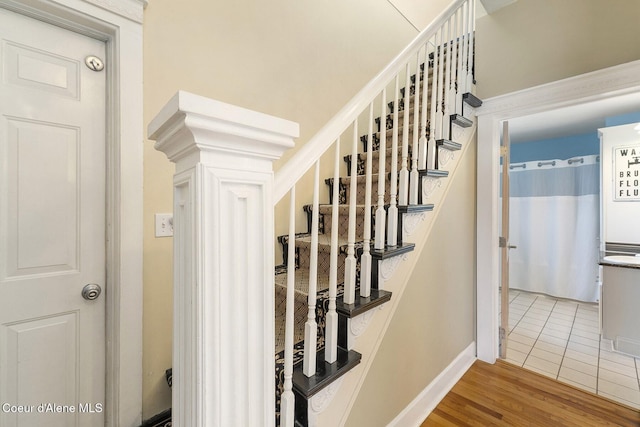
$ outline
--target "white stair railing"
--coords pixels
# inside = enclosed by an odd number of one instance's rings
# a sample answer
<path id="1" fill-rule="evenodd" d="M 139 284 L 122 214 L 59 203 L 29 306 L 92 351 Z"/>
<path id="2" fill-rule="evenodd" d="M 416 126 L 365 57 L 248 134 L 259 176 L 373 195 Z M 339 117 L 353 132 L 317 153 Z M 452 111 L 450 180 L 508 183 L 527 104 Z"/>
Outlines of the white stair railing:
<path id="1" fill-rule="evenodd" d="M 312 215 L 309 229 L 311 244 L 309 258 L 309 293 L 316 293 L 316 276 L 326 275 L 329 287 L 326 320 L 324 358 L 329 364 L 337 360 L 338 348 L 336 301 L 339 280 L 343 280 L 343 303 L 349 305 L 358 304 L 358 298 L 371 296 L 372 250 L 381 251 L 399 244 L 398 215 L 399 207 L 419 204 L 420 170 L 438 168 L 436 140 L 452 139 L 450 114 L 462 114 L 462 91 L 472 89 L 469 76 L 473 68 L 472 23 L 473 0 L 460 0 L 455 2 L 381 73 L 359 93 L 275 174 L 275 198 L 279 199 L 315 164 Z M 318 182 L 319 160 L 334 143 L 331 218 L 331 236 L 321 239 L 330 246 L 328 272 L 318 268 Z M 307 319 L 305 333 L 303 373 L 309 377 L 315 374 L 317 344 L 315 330 L 316 297 L 308 294 Z M 346 154 L 350 160 L 349 178 L 340 178 L 340 157 Z M 387 129 L 387 101 L 390 97 L 392 129 Z M 289 426 L 295 421 L 282 412 L 280 425 Z M 340 137 L 351 141 L 346 152 L 341 152 Z M 380 115 L 378 133 L 373 132 L 374 113 Z M 377 199 L 373 207 L 373 179 L 377 175 Z M 296 263 L 288 261 L 289 276 L 295 276 Z M 378 150 L 377 174 L 373 170 L 373 151 Z M 293 344 L 289 341 L 284 353 L 293 355 Z M 344 344 L 348 351 L 352 345 L 348 339 Z M 374 237 L 371 225 L 375 220 Z M 291 374 L 285 370 L 285 379 Z M 325 219 L 324 227 L 330 227 Z"/>
<path id="2" fill-rule="evenodd" d="M 372 257 L 370 252 L 371 232 L 371 208 L 372 186 L 372 158 L 373 146 L 370 146 L 367 151 L 366 157 L 365 176 L 365 193 L 364 216 L 363 245 L 363 253 L 361 257 L 360 286 L 360 296 L 364 298 L 369 298 L 371 291 Z M 368 129 L 368 140 L 370 145 L 373 145 L 373 123 L 374 119 L 373 114 L 373 102 L 369 106 Z M 381 176 L 379 179 L 383 179 Z"/>
<path id="3" fill-rule="evenodd" d="M 466 32 L 466 8 L 467 4 L 463 4 L 462 8 L 459 10 L 459 14 L 461 33 L 463 35 L 458 41 L 458 53 L 457 58 L 458 60 L 456 68 L 456 83 L 457 87 L 455 89 L 456 97 L 454 103 L 455 110 L 454 113 L 460 115 L 462 114 L 462 90 L 464 86 L 461 81 L 463 59 L 465 54 L 464 47 L 466 38 L 464 35 Z"/>
<path id="4" fill-rule="evenodd" d="M 287 275 L 285 338 L 284 371 L 284 388 L 281 397 L 280 415 L 281 417 L 281 425 L 293 425 L 293 421 L 295 417 L 295 397 L 293 391 L 293 351 L 287 351 L 294 348 L 294 316 L 295 302 L 294 298 L 295 292 L 295 237 L 296 189 L 294 185 L 290 190 L 289 215 L 288 249 L 287 258 L 288 269 L 287 270 Z"/>
<path id="5" fill-rule="evenodd" d="M 308 304 L 308 311 L 307 320 L 305 326 L 305 332 L 304 353 L 309 356 L 304 358 L 303 367 L 304 374 L 308 376 L 314 375 L 316 371 L 316 347 L 317 337 L 316 306 L 316 300 L 318 276 L 318 254 L 319 212 L 319 183 L 320 161 L 316 161 L 314 172 L 313 197 L 311 229 L 311 247 L 309 269 Z M 295 265 L 289 268 L 295 270 Z M 291 275 L 296 273 L 291 270 Z"/>
<path id="6" fill-rule="evenodd" d="M 429 72 L 430 68 L 429 55 L 429 43 L 426 43 L 424 50 L 424 67 L 423 72 L 422 95 L 420 130 L 420 138 L 418 142 L 418 169 L 423 170 L 427 168 L 427 159 L 428 147 L 427 132 L 429 125 L 427 121 L 429 88 Z M 435 34 L 433 38 L 435 40 Z"/>
<path id="7" fill-rule="evenodd" d="M 431 98 L 429 136 L 427 147 L 427 169 L 435 169 L 436 165 L 435 161 L 436 155 L 436 142 L 441 126 L 437 112 L 440 107 L 439 101 L 440 103 L 439 88 L 440 90 L 439 80 L 441 73 L 439 69 L 439 64 L 442 62 L 439 54 L 441 49 L 436 48 L 435 52 L 433 54 L 433 72 L 431 80 L 431 84 L 432 88 L 431 93 Z M 440 28 L 434 36 L 435 46 L 441 46 L 442 36 L 442 28 Z"/>
<path id="8" fill-rule="evenodd" d="M 376 220 L 375 237 L 375 241 L 374 248 L 379 251 L 384 249 L 385 244 L 386 220 L 385 200 L 386 182 L 386 148 L 387 120 L 385 114 L 381 114 L 379 125 L 379 138 L 380 142 L 379 151 L 378 182 L 378 196 L 377 207 L 375 215 Z M 381 96 L 381 107 L 380 111 L 385 112 L 387 107 L 386 100 L 386 88 L 383 88 Z"/>
<path id="9" fill-rule="evenodd" d="M 463 42 L 462 46 L 463 50 L 462 58 L 462 62 L 459 74 L 459 82 L 461 86 L 459 93 L 460 99 L 457 101 L 462 108 L 462 95 L 470 90 L 467 84 L 467 63 L 470 43 L 469 42 L 470 39 L 469 34 L 472 23 L 470 20 L 471 18 L 471 5 L 466 2 L 463 6 L 464 12 L 463 17 L 464 22 L 463 27 Z"/>
<path id="10" fill-rule="evenodd" d="M 449 89 L 449 114 L 455 114 L 456 110 L 455 102 L 457 98 L 456 90 L 457 88 L 457 83 L 456 79 L 457 75 L 458 50 L 458 32 L 460 28 L 459 25 L 459 18 L 461 9 L 458 9 L 452 17 L 452 31 L 450 41 L 451 39 L 451 54 L 450 58 L 451 60 L 450 73 L 451 73 Z M 449 134 L 449 139 L 451 139 L 453 135 Z"/>
<path id="11" fill-rule="evenodd" d="M 475 52 L 474 48 L 475 26 L 475 15 L 476 11 L 475 6 L 475 2 L 469 2 L 470 13 L 469 22 L 469 30 L 467 34 L 469 40 L 467 62 L 465 93 L 470 92 L 474 82 L 474 58 Z"/>
<path id="12" fill-rule="evenodd" d="M 442 123 L 442 133 L 443 139 L 447 140 L 451 139 L 449 134 L 450 128 L 447 118 L 449 117 L 450 109 L 451 74 L 451 67 L 453 47 L 451 42 L 453 33 L 452 24 L 454 14 L 447 22 L 446 29 L 447 27 L 447 37 L 446 48 L 443 47 L 445 55 L 444 63 L 445 67 L 444 81 L 443 98 L 441 121 Z"/>
<path id="13" fill-rule="evenodd" d="M 399 179 L 398 198 L 398 204 L 404 206 L 408 205 L 408 195 L 409 173 L 407 165 L 408 160 L 409 138 L 410 101 L 410 89 L 411 63 L 407 62 L 405 69 L 405 75 L 404 100 L 403 104 L 404 108 L 403 113 L 402 155 L 401 162 L 402 167 L 400 171 Z"/>
<path id="14" fill-rule="evenodd" d="M 412 141 L 411 171 L 409 178 L 409 199 L 408 204 L 415 205 L 418 203 L 418 181 L 419 177 L 418 166 L 418 157 L 419 151 L 418 147 L 420 131 L 419 121 L 420 107 L 419 109 L 421 78 L 420 80 L 421 51 L 416 52 L 416 66 L 414 86 L 413 136 Z"/>
<path id="15" fill-rule="evenodd" d="M 265 374 L 269 365 L 268 348 L 274 348 L 273 329 L 273 264 L 274 204 L 290 193 L 287 263 L 284 369 L 280 411 L 281 426 L 294 426 L 294 378 L 298 375 L 294 361 L 295 323 L 296 298 L 306 289 L 306 302 L 300 302 L 305 316 L 303 375 L 315 376 L 317 347 L 316 294 L 320 285 L 328 287 L 324 358 L 330 364 L 338 359 L 338 319 L 336 303 L 340 282 L 344 278 L 344 304 L 355 304 L 371 295 L 372 245 L 377 253 L 398 245 L 398 208 L 418 204 L 420 169 L 437 167 L 435 139 L 451 139 L 449 112 L 456 112 L 462 90 L 471 91 L 473 80 L 473 44 L 474 0 L 456 0 L 273 175 L 270 166 L 290 145 L 297 132 L 295 124 L 182 92 L 172 99 L 149 127 L 156 144 L 176 165 L 176 212 L 175 305 L 174 369 L 177 374 L 173 403 L 177 426 L 230 425 L 272 425 L 275 419 L 261 419 L 275 407 L 273 398 L 264 395 L 273 389 L 273 377 Z M 328 212 L 320 200 L 320 158 L 335 146 L 332 183 L 331 236 L 324 236 L 328 224 L 319 218 Z M 308 235 L 301 237 L 296 226 L 296 187 L 299 195 L 312 192 Z M 352 131 L 350 149 L 351 175 L 348 181 L 340 179 L 341 136 Z M 362 162 L 359 123 L 366 124 L 366 158 Z M 313 168 L 313 190 L 307 193 L 301 179 Z M 387 98 L 392 98 L 392 130 L 387 131 Z M 348 236 L 339 236 L 345 231 L 338 217 L 348 211 Z M 212 332 L 229 328 L 230 322 L 239 324 L 237 334 Z M 378 182 L 376 206 L 372 206 L 374 176 Z M 378 135 L 373 132 L 374 113 L 380 116 Z M 259 381 L 232 377 L 259 373 Z M 373 156 L 377 149 L 379 157 L 375 174 Z M 241 411 L 250 400 L 253 411 Z M 400 147 L 399 119 L 403 115 Z M 389 144 L 391 161 L 387 176 Z M 401 102 L 399 95 L 402 86 L 405 94 Z M 295 270 L 304 266 L 309 274 Z M 411 97 L 412 77 L 414 88 L 413 103 Z M 303 279 L 309 282 L 297 289 Z M 264 337 L 258 345 L 255 337 Z"/>
<path id="16" fill-rule="evenodd" d="M 353 124 L 353 131 L 351 161 L 349 197 L 348 230 L 347 257 L 345 261 L 344 292 L 343 298 L 346 305 L 355 303 L 356 271 L 357 267 L 355 253 L 356 219 L 357 185 L 358 129 L 358 120 L 356 119 Z"/>
<path id="17" fill-rule="evenodd" d="M 393 124 L 392 133 L 392 140 L 390 182 L 390 203 L 387 218 L 388 223 L 387 232 L 387 246 L 396 246 L 397 242 L 398 214 L 397 204 L 398 180 L 396 178 L 398 175 L 398 135 L 399 131 L 398 127 L 399 117 L 399 75 L 395 75 L 394 96 Z"/>
<path id="18" fill-rule="evenodd" d="M 334 176 L 332 186 L 332 192 L 333 196 L 332 205 L 332 209 L 330 261 L 329 282 L 329 297 L 328 312 L 326 317 L 325 362 L 332 363 L 337 360 L 338 332 L 338 316 L 336 310 L 336 306 L 338 271 L 338 238 L 339 226 L 338 217 L 340 200 L 338 195 L 339 191 L 340 153 L 340 139 L 338 138 L 335 145 Z"/>

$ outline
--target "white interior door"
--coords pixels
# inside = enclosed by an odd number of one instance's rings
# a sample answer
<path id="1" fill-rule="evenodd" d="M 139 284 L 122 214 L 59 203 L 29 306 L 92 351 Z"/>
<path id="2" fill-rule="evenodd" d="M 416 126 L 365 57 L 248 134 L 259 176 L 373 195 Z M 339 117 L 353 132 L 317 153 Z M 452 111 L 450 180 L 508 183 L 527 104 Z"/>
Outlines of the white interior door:
<path id="1" fill-rule="evenodd" d="M 84 62 L 89 54 L 104 59 L 105 43 L 0 8 L 0 237 L 0 426 L 104 426 L 105 363 L 105 71 L 93 71 Z M 102 294 L 95 300 L 85 299 L 81 292 L 87 283 L 102 286 Z"/>

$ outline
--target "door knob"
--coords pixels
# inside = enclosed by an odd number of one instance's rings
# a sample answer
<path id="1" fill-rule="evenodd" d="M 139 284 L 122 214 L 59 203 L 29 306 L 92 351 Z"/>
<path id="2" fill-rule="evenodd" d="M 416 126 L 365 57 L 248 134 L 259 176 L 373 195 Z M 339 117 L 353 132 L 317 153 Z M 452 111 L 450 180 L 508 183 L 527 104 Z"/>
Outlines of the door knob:
<path id="1" fill-rule="evenodd" d="M 99 285 L 95 284 L 88 284 L 83 287 L 82 291 L 82 295 L 84 299 L 89 300 L 94 300 L 98 298 L 100 296 L 101 292 L 101 288 Z"/>

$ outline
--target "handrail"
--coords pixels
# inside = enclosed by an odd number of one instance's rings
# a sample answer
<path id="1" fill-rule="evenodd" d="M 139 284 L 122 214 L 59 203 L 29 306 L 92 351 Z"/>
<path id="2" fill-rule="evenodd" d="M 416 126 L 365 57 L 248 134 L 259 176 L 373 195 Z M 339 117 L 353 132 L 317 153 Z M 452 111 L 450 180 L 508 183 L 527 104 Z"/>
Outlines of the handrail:
<path id="1" fill-rule="evenodd" d="M 426 43 L 449 18 L 451 14 L 461 6 L 466 0 L 455 0 L 441 13 L 432 22 L 375 77 L 361 90 L 275 173 L 273 201 L 277 203 L 325 152 L 358 116 L 407 63 L 412 55 Z"/>

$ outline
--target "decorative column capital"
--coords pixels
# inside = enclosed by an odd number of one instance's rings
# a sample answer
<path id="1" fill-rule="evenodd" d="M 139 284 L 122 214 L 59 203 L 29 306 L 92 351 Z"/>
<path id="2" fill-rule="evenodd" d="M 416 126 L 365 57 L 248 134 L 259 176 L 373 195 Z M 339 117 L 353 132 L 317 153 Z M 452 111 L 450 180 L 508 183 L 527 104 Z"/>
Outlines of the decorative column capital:
<path id="1" fill-rule="evenodd" d="M 258 160 L 258 164 L 252 164 L 250 169 L 255 171 L 265 159 L 270 162 L 281 157 L 284 152 L 294 146 L 294 138 L 299 137 L 299 125 L 293 122 L 182 91 L 178 91 L 150 123 L 148 127 L 149 138 L 156 141 L 155 148 L 165 153 L 170 160 L 178 165 L 179 169 L 188 168 L 198 162 L 231 166 L 229 162 L 233 162 L 233 158 L 243 158 L 235 165 L 247 169 L 247 158 Z"/>

